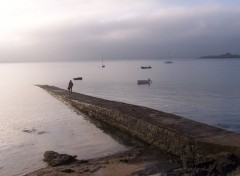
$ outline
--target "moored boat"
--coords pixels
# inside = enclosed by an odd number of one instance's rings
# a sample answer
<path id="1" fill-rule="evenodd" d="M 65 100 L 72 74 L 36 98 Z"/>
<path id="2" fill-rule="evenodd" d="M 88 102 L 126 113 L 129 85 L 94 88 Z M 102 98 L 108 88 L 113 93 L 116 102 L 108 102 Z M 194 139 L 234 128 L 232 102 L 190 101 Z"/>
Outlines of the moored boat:
<path id="1" fill-rule="evenodd" d="M 141 69 L 151 69 L 153 67 L 149 66 L 141 66 Z"/>
<path id="2" fill-rule="evenodd" d="M 152 80 L 150 79 L 146 79 L 148 80 L 139 80 L 138 79 L 137 84 L 151 84 L 152 82 Z"/>
<path id="3" fill-rule="evenodd" d="M 73 78 L 73 80 L 82 80 L 82 77 L 75 77 L 77 78 Z"/>
<path id="4" fill-rule="evenodd" d="M 163 63 L 168 64 L 174 63 L 171 61 L 166 61 Z"/>

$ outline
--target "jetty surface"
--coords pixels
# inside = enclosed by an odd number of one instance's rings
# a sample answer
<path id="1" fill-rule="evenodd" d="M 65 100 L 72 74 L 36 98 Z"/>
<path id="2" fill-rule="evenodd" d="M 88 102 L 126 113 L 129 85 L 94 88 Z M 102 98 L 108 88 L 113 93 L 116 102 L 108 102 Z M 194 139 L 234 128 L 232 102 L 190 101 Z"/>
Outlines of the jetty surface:
<path id="1" fill-rule="evenodd" d="M 189 158 L 195 158 L 195 156 L 200 155 L 214 154 L 222 152 L 231 152 L 240 157 L 240 134 L 238 133 L 231 132 L 215 127 L 184 118 L 179 116 L 167 113 L 149 108 L 125 103 L 107 100 L 86 95 L 74 92 L 70 93 L 66 90 L 57 87 L 45 85 L 37 85 L 52 95 L 61 100 L 68 103 L 72 106 L 88 116 L 106 124 L 117 130 L 121 131 L 161 150 L 178 156 Z"/>

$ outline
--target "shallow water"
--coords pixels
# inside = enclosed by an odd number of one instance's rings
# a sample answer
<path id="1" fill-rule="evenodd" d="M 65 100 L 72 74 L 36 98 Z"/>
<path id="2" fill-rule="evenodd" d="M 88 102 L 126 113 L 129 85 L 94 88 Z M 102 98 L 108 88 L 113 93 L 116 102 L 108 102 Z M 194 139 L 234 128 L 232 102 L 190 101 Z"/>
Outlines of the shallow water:
<path id="1" fill-rule="evenodd" d="M 76 154 L 79 159 L 84 158 L 91 158 L 97 156 L 103 156 L 114 152 L 126 150 L 127 148 L 90 122 L 67 106 L 38 87 L 34 84 L 46 84 L 66 88 L 69 81 L 74 77 L 83 76 L 83 81 L 73 81 L 74 84 L 73 91 L 108 99 L 126 102 L 141 105 L 179 115 L 198 121 L 202 122 L 232 131 L 240 132 L 240 82 L 238 78 L 240 74 L 240 60 L 234 59 L 227 60 L 225 59 L 183 59 L 179 60 L 173 60 L 173 64 L 164 64 L 164 60 L 134 61 L 109 61 L 105 62 L 106 68 L 102 69 L 100 66 L 101 62 L 73 62 L 51 63 L 22 63 L 0 64 L 0 79 L 2 83 L 0 89 L 0 121 L 0 175 L 20 175 L 46 165 L 42 161 L 43 152 L 47 150 L 53 150 L 61 153 Z M 154 81 L 151 85 L 137 85 L 137 79 L 148 79 L 149 77 Z M 154 68 L 147 70 L 141 70 L 140 66 L 150 65 Z M 31 134 L 22 130 L 33 130 Z"/>
<path id="2" fill-rule="evenodd" d="M 49 80 L 44 78 L 45 70 L 39 73 L 33 68 L 35 64 L 2 64 L 0 67 L 1 72 L 0 76 L 4 83 L 1 88 L 0 95 L 1 98 L 0 103 L 0 121 L 0 175 L 8 176 L 13 175 L 21 175 L 28 172 L 46 166 L 42 161 L 45 150 L 53 150 L 62 153 L 66 153 L 78 156 L 78 159 L 84 159 L 108 155 L 115 152 L 127 150 L 127 148 L 105 133 L 81 115 L 79 115 L 70 108 L 41 89 L 33 84 L 45 80 Z M 23 130 L 32 130 L 31 134 Z M 40 68 L 45 69 L 44 66 Z"/>

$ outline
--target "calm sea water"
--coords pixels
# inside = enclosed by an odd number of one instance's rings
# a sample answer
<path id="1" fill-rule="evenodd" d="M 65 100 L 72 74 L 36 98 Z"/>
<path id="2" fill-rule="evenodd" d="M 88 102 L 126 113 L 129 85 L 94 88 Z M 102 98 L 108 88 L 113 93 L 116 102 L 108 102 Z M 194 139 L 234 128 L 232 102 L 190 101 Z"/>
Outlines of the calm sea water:
<path id="1" fill-rule="evenodd" d="M 164 60 L 132 61 L 109 61 L 105 62 L 106 68 L 102 69 L 100 62 L 73 62 L 51 63 L 22 63 L 0 64 L 0 78 L 1 82 L 0 93 L 0 121 L 0 175 L 19 175 L 46 166 L 42 161 L 43 152 L 47 150 L 53 150 L 61 153 L 76 154 L 79 159 L 107 155 L 111 153 L 126 150 L 127 148 L 102 131 L 93 124 L 58 100 L 48 94 L 43 90 L 35 86 L 37 84 L 45 84 L 57 86 L 66 89 L 70 79 L 80 76 L 83 77 L 83 81 L 74 81 L 73 91 L 108 99 L 140 105 L 183 116 L 187 118 L 222 128 L 231 131 L 240 132 L 240 82 L 238 76 L 240 73 L 240 60 L 234 59 L 175 59 L 172 64 L 164 64 Z M 154 82 L 150 85 L 137 85 L 137 79 L 147 79 L 149 78 Z M 147 70 L 142 70 L 139 66 L 147 66 L 150 65 L 154 68 Z M 23 132 L 23 130 L 32 130 L 32 133 Z M 47 133 L 38 134 L 44 131 Z"/>

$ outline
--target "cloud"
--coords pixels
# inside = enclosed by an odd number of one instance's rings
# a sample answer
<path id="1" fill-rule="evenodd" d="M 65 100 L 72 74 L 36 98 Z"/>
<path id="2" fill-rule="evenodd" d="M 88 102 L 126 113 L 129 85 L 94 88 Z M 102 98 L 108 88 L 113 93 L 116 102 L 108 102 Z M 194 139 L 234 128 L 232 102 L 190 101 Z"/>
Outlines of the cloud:
<path id="1" fill-rule="evenodd" d="M 237 7 L 227 6 L 209 0 L 208 3 L 202 3 L 179 5 L 171 5 L 163 1 L 132 1 L 124 0 L 120 2 L 114 1 L 103 1 L 106 3 L 101 3 L 92 0 L 87 3 L 84 1 L 73 1 L 75 6 L 72 3 L 64 9 L 55 9 L 53 17 L 43 26 L 32 27 L 17 33 L 12 40 L 13 46 L 10 41 L 5 47 L 5 57 L 32 60 L 68 60 L 95 59 L 99 58 L 102 52 L 109 59 L 143 59 L 167 57 L 171 52 L 174 57 L 196 57 L 207 54 L 216 54 L 228 51 L 233 52 L 240 53 L 239 43 L 240 39 L 238 32 L 240 29 L 240 23 L 238 19 L 240 13 Z M 53 6 L 60 2 L 60 7 L 66 5 L 66 1 L 51 1 Z M 65 15 L 60 15 L 62 21 L 55 15 L 61 13 L 65 12 Z M 15 50 L 8 55 L 9 50 Z M 81 9 L 81 14 L 76 10 Z M 88 11 L 94 9 L 95 11 Z"/>

